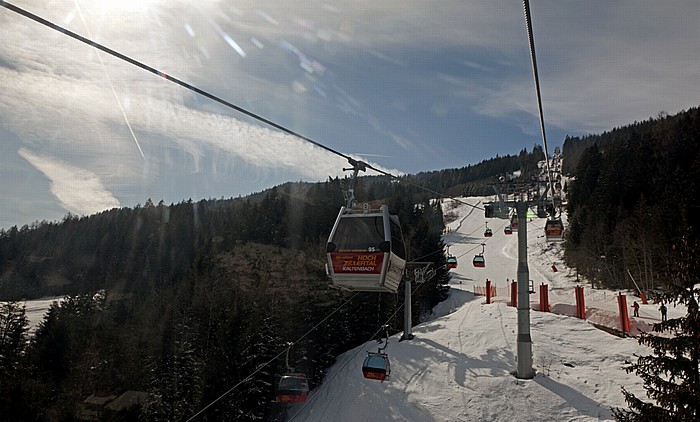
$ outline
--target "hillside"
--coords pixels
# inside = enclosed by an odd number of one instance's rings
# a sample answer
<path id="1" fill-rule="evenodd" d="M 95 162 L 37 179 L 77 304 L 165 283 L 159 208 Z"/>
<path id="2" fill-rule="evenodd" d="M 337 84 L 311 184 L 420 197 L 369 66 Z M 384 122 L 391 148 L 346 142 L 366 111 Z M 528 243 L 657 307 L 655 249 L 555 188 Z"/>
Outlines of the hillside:
<path id="1" fill-rule="evenodd" d="M 52 306 L 30 340 L 16 342 L 18 362 L 6 376 L 14 393 L 1 404 L 17 418 L 34 419 L 49 411 L 51 420 L 70 418 L 86 397 L 140 391 L 149 396 L 143 408 L 148 420 L 182 420 L 235 386 L 245 393 L 230 395 L 207 413 L 212 418 L 275 418 L 286 410 L 270 401 L 276 381 L 287 366 L 281 358 L 287 344 L 305 333 L 311 334 L 294 345 L 290 365 L 306 374 L 318 398 L 336 375 L 355 364 L 381 322 L 388 320 L 391 334 L 401 330 L 403 295 L 361 293 L 354 295 L 331 289 L 323 270 L 325 245 L 348 181 L 333 178 L 318 184 L 288 183 L 246 198 L 191 201 L 168 205 L 147 200 L 143 206 L 110 210 L 90 216 L 67 215 L 62 222 L 44 222 L 0 232 L 0 299 L 71 295 L 65 301 Z M 569 200 L 566 242 L 545 248 L 541 220 L 531 222 L 531 276 L 535 285 L 549 283 L 553 315 L 533 315 L 536 379 L 516 382 L 510 374 L 514 365 L 514 309 L 506 307 L 507 281 L 515 277 L 515 236 L 503 235 L 504 222 L 492 219 L 490 227 L 497 235 L 483 242 L 484 214 L 457 202 L 435 200 L 431 188 L 453 195 L 485 193 L 503 172 L 519 175 L 510 188 L 537 177 L 539 149 L 459 169 L 401 177 L 399 183 L 375 176 L 359 178 L 355 194 L 364 201 L 385 203 L 400 219 L 410 259 L 428 259 L 437 275 L 415 292 L 412 321 L 425 323 L 415 329 L 423 350 L 415 354 L 409 341 L 397 346 L 396 381 L 404 383 L 396 392 L 388 382 L 388 401 L 375 403 L 397 410 L 404 418 L 499 419 L 502 411 L 493 400 L 499 390 L 516 397 L 519 390 L 527 392 L 511 412 L 528 403 L 535 411 L 561 418 L 611 418 L 610 407 L 624 406 L 620 384 L 636 394 L 643 393 L 634 377 L 619 375 L 625 383 L 611 384 L 608 374 L 620 372 L 625 359 L 638 351 L 633 340 L 610 340 L 611 336 L 571 318 L 573 282 L 580 273 L 582 283 L 604 289 L 588 290 L 589 322 L 615 328 L 614 288 L 631 288 L 625 270 L 630 270 L 645 290 L 655 287 L 662 275 L 672 282 L 688 283 L 695 264 L 698 225 L 692 221 L 692 203 L 670 181 L 683 180 L 684 192 L 695 192 L 698 167 L 696 138 L 677 130 L 678 138 L 656 144 L 657 127 L 632 141 L 626 138 L 588 148 L 563 187 Z M 313 399 L 303 408 L 309 419 L 326 420 L 334 412 L 350 421 L 357 413 L 349 413 L 374 392 L 348 377 L 344 385 L 357 386 L 357 405 L 343 405 L 330 396 L 319 405 Z M 499 300 L 486 308 L 472 293 L 489 277 L 499 288 Z M 656 310 L 648 304 L 633 325 L 636 333 L 648 329 Z M 450 276 L 445 267 L 444 243 L 463 263 Z M 485 242 L 486 270 L 470 268 L 469 261 Z M 447 403 L 473 403 L 474 412 L 453 410 Z M 529 398 L 550 394 L 540 388 L 553 392 L 548 401 L 532 406 Z M 445 284 L 450 282 L 452 294 L 431 317 L 428 311 L 447 298 Z M 430 411 L 422 401 L 431 396 L 440 404 Z M 443 389 L 461 391 L 459 396 L 432 394 Z M 562 349 L 546 343 L 550 335 Z M 699 120 L 687 119 L 689 129 Z M 490 402 L 476 405 L 486 395 Z M 570 338 L 576 332 L 586 339 Z M 353 395 L 342 392 L 342 401 Z"/>
<path id="2" fill-rule="evenodd" d="M 383 383 L 362 378 L 361 365 L 367 351 L 376 351 L 377 342 L 370 341 L 341 355 L 320 386 L 312 392 L 307 404 L 291 406 L 288 410 L 289 421 L 468 421 L 473 420 L 496 421 L 588 421 L 613 420 L 611 407 L 626 407 L 620 386 L 643 396 L 642 381 L 633 374 L 627 374 L 623 368 L 635 355 L 650 354 L 650 349 L 639 345 L 635 338 L 619 338 L 593 327 L 590 320 L 616 327 L 616 290 L 589 290 L 587 280 L 580 281 L 585 287 L 588 321 L 573 317 L 574 288 L 577 284 L 575 272 L 562 264 L 562 245 L 546 244 L 541 236 L 544 222 L 535 218 L 529 225 L 528 242 L 530 277 L 536 285 L 549 284 L 552 314 L 531 310 L 534 380 L 518 380 L 512 375 L 516 369 L 517 311 L 510 306 L 506 279 L 515 279 L 517 267 L 517 233 L 507 237 L 503 232 L 504 221 L 488 220 L 495 236 L 483 239 L 484 215 L 463 204 L 455 209 L 460 217 L 448 226 L 453 230 L 444 238 L 460 261 L 458 268 L 452 270 L 449 299 L 434 308 L 430 320 L 414 327 L 414 340 L 398 342 L 399 334 L 390 337 L 387 351 L 391 361 L 391 380 Z M 657 306 L 650 304 L 642 306 L 639 318 L 633 318 L 633 323 L 648 324 L 660 321 Z M 483 286 L 488 278 L 497 286 L 497 296 L 487 306 L 484 296 L 473 295 L 476 286 Z M 475 244 L 485 242 L 486 268 L 471 267 L 471 257 L 476 253 Z M 538 294 L 530 296 L 532 309 L 538 309 Z M 477 205 L 480 198 L 466 198 L 469 204 Z M 681 315 L 683 310 L 671 308 L 672 315 Z M 627 301 L 640 300 L 630 295 Z M 559 272 L 551 272 L 554 263 Z"/>
<path id="3" fill-rule="evenodd" d="M 697 257 L 700 253 L 700 225 L 698 221 L 697 199 L 700 194 L 700 109 L 695 108 L 674 116 L 664 116 L 579 140 L 574 138 L 567 139 L 564 146 L 565 166 L 575 180 L 567 187 L 569 227 L 566 248 L 566 261 L 599 284 L 611 287 L 634 287 L 633 277 L 642 290 L 663 289 L 668 290 L 675 285 L 688 287 L 695 284 L 700 269 Z"/>
<path id="4" fill-rule="evenodd" d="M 0 299 L 11 300 L 86 293 L 100 289 L 139 291 L 165 282 L 174 282 L 190 275 L 195 267 L 217 255 L 231 250 L 234 246 L 251 242 L 295 250 L 304 250 L 309 257 L 322 257 L 325 243 L 339 208 L 344 204 L 343 189 L 347 189 L 347 180 L 331 179 L 323 183 L 287 183 L 244 198 L 188 200 L 175 204 L 154 203 L 150 198 L 141 207 L 113 209 L 87 216 L 66 215 L 61 222 L 38 222 L 18 228 L 0 229 Z M 384 176 L 366 176 L 358 179 L 354 195 L 363 202 L 384 201 L 406 221 L 403 233 L 411 233 L 413 222 L 408 219 L 415 204 L 423 203 L 434 197 L 434 192 L 443 192 L 447 195 L 462 195 L 465 191 L 490 193 L 491 185 L 501 174 L 514 172 L 522 168 L 535 168 L 542 155 L 541 148 L 535 148 L 529 153 L 524 149 L 519 155 L 494 158 L 472 166 L 404 176 L 399 184 L 393 183 Z"/>

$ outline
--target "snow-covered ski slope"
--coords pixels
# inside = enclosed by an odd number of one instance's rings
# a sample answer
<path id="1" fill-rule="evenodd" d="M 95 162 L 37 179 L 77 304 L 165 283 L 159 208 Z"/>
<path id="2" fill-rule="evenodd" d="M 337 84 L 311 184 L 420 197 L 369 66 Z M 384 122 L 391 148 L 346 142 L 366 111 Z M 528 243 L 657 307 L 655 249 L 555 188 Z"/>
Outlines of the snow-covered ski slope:
<path id="1" fill-rule="evenodd" d="M 362 378 L 361 366 L 367 351 L 376 351 L 378 343 L 371 341 L 340 356 L 321 386 L 311 392 L 308 403 L 290 406 L 288 414 L 291 421 L 585 421 L 613 420 L 611 407 L 626 407 L 620 387 L 624 387 L 640 397 L 645 397 L 641 379 L 623 370 L 625 363 L 635 359 L 634 354 L 651 354 L 651 350 L 639 345 L 635 338 L 619 338 L 596 328 L 589 322 L 565 315 L 531 311 L 534 380 L 519 380 L 512 375 L 517 368 L 517 314 L 515 308 L 508 306 L 507 279 L 517 279 L 517 231 L 507 237 L 503 232 L 506 220 L 488 219 L 494 234 L 491 238 L 483 237 L 486 222 L 483 211 L 461 204 L 454 208 L 446 200 L 445 211 L 457 213 L 457 219 L 450 224 L 444 241 L 450 245 L 450 254 L 459 257 L 459 265 L 452 273 L 450 298 L 436 307 L 430 319 L 414 327 L 415 339 L 399 343 L 400 334 L 391 337 L 387 351 L 391 361 L 391 380 L 383 383 Z M 543 282 L 550 286 L 550 303 L 553 309 L 574 315 L 576 275 L 562 264 L 560 245 L 546 245 L 543 233 L 544 220 L 534 219 L 528 223 L 528 250 L 530 277 L 538 287 Z M 593 290 L 581 279 L 585 288 L 587 315 L 615 326 L 616 292 Z M 483 286 L 487 277 L 498 287 L 498 295 L 492 304 L 485 304 L 485 297 L 473 295 L 473 285 Z M 641 306 L 639 323 L 658 321 L 658 304 Z M 475 268 L 470 264 L 474 254 L 481 252 L 480 243 L 485 243 L 486 268 Z M 462 198 L 469 204 L 481 206 L 482 198 Z M 530 294 L 531 305 L 537 305 L 539 298 L 537 294 Z M 670 308 L 669 318 L 682 310 Z M 628 307 L 639 298 L 628 296 Z M 551 265 L 556 265 L 558 272 L 552 272 Z"/>

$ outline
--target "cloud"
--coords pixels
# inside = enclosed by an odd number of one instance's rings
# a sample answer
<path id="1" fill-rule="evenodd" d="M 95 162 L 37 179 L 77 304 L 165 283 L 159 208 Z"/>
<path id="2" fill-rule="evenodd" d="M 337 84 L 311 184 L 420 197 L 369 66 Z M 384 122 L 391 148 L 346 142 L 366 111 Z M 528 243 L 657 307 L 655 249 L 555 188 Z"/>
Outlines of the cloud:
<path id="1" fill-rule="evenodd" d="M 614 2 L 548 2 L 540 5 L 534 4 L 532 9 L 545 120 L 551 124 L 575 133 L 597 133 L 654 116 L 662 109 L 672 113 L 698 105 L 700 86 L 692 81 L 700 79 L 700 63 L 695 59 L 700 53 L 700 46 L 695 40 L 700 39 L 700 28 L 696 23 L 700 17 L 700 4 L 695 1 L 675 1 L 672 8 L 658 2 L 644 2 L 626 0 Z M 530 68 L 527 81 L 532 93 L 518 90 L 521 98 L 514 102 L 518 108 L 531 110 L 536 113 L 534 90 Z M 501 94 L 515 91 L 509 83 Z"/>
<path id="2" fill-rule="evenodd" d="M 342 175 L 347 164 L 344 159 L 292 136 L 226 114 L 231 112 L 180 87 L 111 57 L 104 55 L 107 71 L 146 156 L 146 163 L 141 159 L 129 133 L 108 82 L 92 48 L 40 28 L 39 35 L 31 36 L 28 28 L 36 28 L 29 22 L 6 19 L 0 21 L 17 29 L 16 36 L 22 40 L 15 49 L 8 45 L 0 46 L 0 57 L 7 57 L 12 66 L 0 66 L 0 113 L 3 125 L 21 137 L 27 156 L 40 156 L 28 151 L 41 151 L 45 156 L 99 175 L 118 191 L 118 197 L 149 197 L 155 189 L 162 194 L 162 188 L 175 172 L 195 174 L 209 172 L 215 177 L 237 180 L 257 180 L 256 190 L 266 178 L 268 186 L 290 180 L 323 180 L 330 175 Z M 155 65 L 161 57 L 167 59 L 165 68 L 177 65 L 178 73 L 194 74 L 193 62 L 175 62 L 181 52 L 159 50 L 158 54 L 143 61 Z M 165 155 L 163 151 L 176 150 L 190 158 L 186 163 Z M 167 196 L 176 201 L 190 195 L 167 191 Z M 370 163 L 375 167 L 397 174 L 397 170 Z M 227 194 L 223 192 L 206 192 L 202 189 L 201 196 Z M 108 26 L 103 28 L 102 37 L 107 36 L 112 29 Z M 251 193 L 238 182 L 239 193 Z M 129 55 L 133 46 L 121 41 Z M 82 25 L 74 18 L 72 24 L 78 31 Z M 205 168 L 215 157 L 217 167 Z M 240 160 L 249 164 L 240 170 Z"/>
<path id="3" fill-rule="evenodd" d="M 521 6 L 509 0 L 446 0 L 432 3 L 395 1 L 368 2 L 340 1 L 331 6 L 312 1 L 262 3 L 258 0 L 227 1 L 150 1 L 147 10 L 137 14 L 127 8 L 104 9 L 99 2 L 79 2 L 95 40 L 336 149 L 391 156 L 386 167 L 445 168 L 445 163 L 465 165 L 488 143 L 503 154 L 526 136 L 539 137 L 536 100 Z M 96 174 L 122 202 L 133 204 L 161 194 L 175 201 L 196 194 L 200 197 L 251 193 L 245 184 L 254 180 L 256 190 L 289 180 L 323 180 L 329 175 L 341 175 L 346 160 L 291 136 L 275 131 L 118 59 L 104 55 L 106 69 L 147 158 L 141 159 L 93 49 L 5 10 L 0 10 L 0 33 L 12 42 L 0 43 L 0 124 L 22 139 L 15 148 Z M 573 3 L 543 0 L 532 5 L 546 124 L 573 134 L 597 132 L 654 115 L 660 110 L 673 112 L 698 104 L 700 72 L 700 43 L 699 9 L 696 2 L 674 2 L 674 7 L 635 1 Z M 72 0 L 49 2 L 23 0 L 29 10 L 87 36 Z M 461 134 L 488 133 L 479 124 L 514 128 L 512 139 L 468 137 Z M 193 179 L 191 191 L 183 193 L 174 176 Z M 246 53 L 245 58 L 234 50 L 226 35 Z M 212 185 L 195 190 L 200 180 L 212 181 Z M 445 105 L 433 114 L 425 105 Z M 223 188 L 218 180 L 236 180 Z"/>
<path id="4" fill-rule="evenodd" d="M 37 155 L 22 147 L 17 153 L 26 160 L 50 180 L 51 191 L 65 209 L 79 215 L 92 214 L 120 206 L 119 201 L 105 188 L 96 174 L 63 162 L 54 158 Z"/>

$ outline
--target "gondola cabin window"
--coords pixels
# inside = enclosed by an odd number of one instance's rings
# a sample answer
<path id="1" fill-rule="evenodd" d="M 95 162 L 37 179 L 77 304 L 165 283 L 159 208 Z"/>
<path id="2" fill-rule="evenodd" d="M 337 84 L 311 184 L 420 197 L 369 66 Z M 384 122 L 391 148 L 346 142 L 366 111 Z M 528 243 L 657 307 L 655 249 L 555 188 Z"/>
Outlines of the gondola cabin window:
<path id="1" fill-rule="evenodd" d="M 401 229 L 399 224 L 392 219 L 390 220 L 391 232 L 391 239 L 392 237 L 391 246 L 391 252 L 398 257 L 402 259 L 406 259 L 406 254 Z"/>
<path id="2" fill-rule="evenodd" d="M 374 252 L 378 251 L 385 238 L 382 217 L 376 215 L 375 217 L 355 218 L 346 218 L 342 220 L 342 224 L 339 224 L 333 239 L 336 248 L 335 250 L 339 252 L 357 252 L 361 251 Z"/>

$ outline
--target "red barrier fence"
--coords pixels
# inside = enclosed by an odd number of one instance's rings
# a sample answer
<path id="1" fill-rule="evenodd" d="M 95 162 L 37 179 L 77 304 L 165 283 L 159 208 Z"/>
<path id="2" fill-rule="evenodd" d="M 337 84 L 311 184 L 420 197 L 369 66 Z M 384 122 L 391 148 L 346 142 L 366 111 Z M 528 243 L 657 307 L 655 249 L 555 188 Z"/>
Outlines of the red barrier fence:
<path id="1" fill-rule="evenodd" d="M 539 310 L 543 312 L 550 312 L 550 307 L 548 297 L 548 285 L 543 283 L 540 286 L 540 308 Z"/>
<path id="2" fill-rule="evenodd" d="M 625 335 L 637 335 L 644 328 L 647 332 L 651 326 L 637 320 L 631 320 L 628 314 L 626 296 L 621 293 L 616 296 L 618 301 L 618 313 L 608 310 L 596 308 L 585 309 L 584 287 L 580 286 L 575 286 L 575 307 L 565 303 L 556 303 L 552 306 L 549 302 L 549 285 L 541 282 L 539 290 L 539 305 L 532 305 L 532 310 L 538 310 L 542 312 L 552 312 L 562 315 L 574 316 L 580 319 L 588 320 L 597 326 L 606 327 L 615 331 L 618 330 L 616 322 L 619 317 L 619 329 Z M 518 285 L 517 281 L 507 280 L 508 285 L 498 288 L 492 281 L 487 279 L 484 286 L 473 285 L 474 296 L 486 296 L 486 304 L 491 304 L 497 295 L 500 288 L 500 296 L 505 299 L 510 293 L 510 306 L 517 307 L 517 301 Z M 529 290 L 533 290 L 531 285 Z M 506 302 L 502 298 L 501 302 Z"/>
<path id="3" fill-rule="evenodd" d="M 620 293 L 618 297 L 618 302 L 620 321 L 620 326 L 623 333 L 630 333 L 630 324 L 627 309 L 626 295 Z"/>
<path id="4" fill-rule="evenodd" d="M 576 305 L 576 316 L 581 319 L 585 319 L 585 304 L 583 288 L 584 287 L 578 286 L 575 287 Z"/>
<path id="5" fill-rule="evenodd" d="M 473 286 L 473 292 L 475 296 L 486 296 L 486 292 L 487 292 L 486 288 L 483 286 L 475 286 L 477 285 Z M 491 286 L 491 291 L 490 295 L 493 299 L 493 297 L 498 297 L 497 291 L 497 287 L 495 286 Z"/>
<path id="6" fill-rule="evenodd" d="M 490 303 L 490 299 L 497 296 L 497 287 L 492 285 L 490 280 L 487 280 L 486 283 L 487 287 L 474 285 L 473 290 L 475 296 L 487 296 L 487 303 Z"/>

